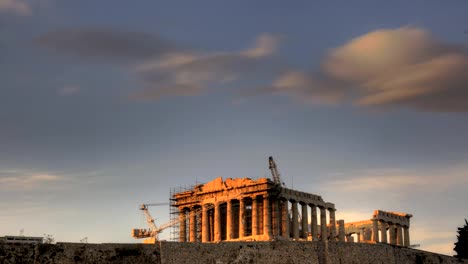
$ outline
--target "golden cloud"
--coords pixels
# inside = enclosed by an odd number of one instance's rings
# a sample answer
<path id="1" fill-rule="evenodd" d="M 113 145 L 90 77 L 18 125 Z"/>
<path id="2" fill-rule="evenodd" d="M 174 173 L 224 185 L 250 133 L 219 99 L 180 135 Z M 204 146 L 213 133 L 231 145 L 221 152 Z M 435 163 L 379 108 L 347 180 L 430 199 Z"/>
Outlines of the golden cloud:
<path id="1" fill-rule="evenodd" d="M 292 71 L 280 77 L 273 85 L 275 92 L 284 92 L 296 98 L 307 98 L 311 97 L 320 102 L 335 103 L 348 101 L 355 105 L 388 107 L 399 106 L 428 111 L 468 111 L 468 53 L 461 47 L 441 42 L 432 36 L 427 30 L 411 27 L 404 27 L 397 29 L 377 30 L 356 38 L 341 46 L 331 50 L 327 55 L 322 63 L 321 71 L 317 73 L 306 74 L 296 71 Z M 285 79 L 290 81 L 285 86 Z"/>

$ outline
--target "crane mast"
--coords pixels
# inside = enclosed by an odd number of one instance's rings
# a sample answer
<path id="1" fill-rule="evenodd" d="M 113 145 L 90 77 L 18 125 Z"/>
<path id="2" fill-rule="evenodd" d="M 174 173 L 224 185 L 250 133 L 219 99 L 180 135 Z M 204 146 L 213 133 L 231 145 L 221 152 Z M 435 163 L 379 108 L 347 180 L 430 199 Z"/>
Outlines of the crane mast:
<path id="1" fill-rule="evenodd" d="M 155 224 L 154 217 L 153 219 L 148 210 L 148 206 L 147 204 L 143 204 L 140 206 L 140 210 L 142 210 L 146 218 L 146 220 L 149 226 L 153 231 L 157 229 L 157 226 Z"/>
<path id="2" fill-rule="evenodd" d="M 280 178 L 280 174 L 278 172 L 277 167 L 275 161 L 274 161 L 272 156 L 270 156 L 269 159 L 269 168 L 271 171 L 273 179 L 274 182 L 279 185 L 284 187 L 285 186 L 284 182 L 282 182 Z"/>

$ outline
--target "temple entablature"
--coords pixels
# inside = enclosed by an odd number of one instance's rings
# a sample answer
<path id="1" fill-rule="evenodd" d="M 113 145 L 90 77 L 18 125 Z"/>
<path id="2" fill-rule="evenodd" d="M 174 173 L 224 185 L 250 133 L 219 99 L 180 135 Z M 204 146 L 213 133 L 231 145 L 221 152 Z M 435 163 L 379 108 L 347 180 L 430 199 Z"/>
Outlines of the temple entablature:
<path id="1" fill-rule="evenodd" d="M 373 219 L 375 219 L 379 221 L 384 221 L 388 223 L 391 223 L 400 225 L 405 227 L 409 227 L 410 222 L 410 218 L 413 216 L 410 214 L 403 213 L 397 212 L 388 212 L 380 210 L 374 210 L 373 217 Z"/>

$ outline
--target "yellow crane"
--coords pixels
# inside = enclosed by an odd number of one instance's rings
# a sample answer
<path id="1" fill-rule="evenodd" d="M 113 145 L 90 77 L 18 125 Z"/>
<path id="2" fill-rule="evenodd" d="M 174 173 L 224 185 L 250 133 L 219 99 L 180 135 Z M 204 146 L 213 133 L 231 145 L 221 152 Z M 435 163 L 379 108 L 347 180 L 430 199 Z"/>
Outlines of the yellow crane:
<path id="1" fill-rule="evenodd" d="M 141 239 L 145 238 L 143 243 L 150 244 L 157 243 L 155 242 L 159 241 L 158 236 L 163 230 L 172 226 L 178 223 L 178 219 L 169 222 L 165 224 L 160 226 L 156 226 L 154 218 L 149 213 L 148 207 L 153 206 L 160 206 L 169 205 L 169 203 L 154 203 L 150 204 L 143 204 L 138 208 L 142 211 L 146 218 L 147 223 L 150 229 L 141 229 L 133 228 L 130 235 L 136 239 Z"/>

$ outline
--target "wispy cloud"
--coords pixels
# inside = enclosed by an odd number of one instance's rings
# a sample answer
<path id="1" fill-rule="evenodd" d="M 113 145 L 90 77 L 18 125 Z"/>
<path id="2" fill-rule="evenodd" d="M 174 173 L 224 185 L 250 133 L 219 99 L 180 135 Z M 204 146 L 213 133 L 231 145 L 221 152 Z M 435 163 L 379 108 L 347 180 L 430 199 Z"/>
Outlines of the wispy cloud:
<path id="1" fill-rule="evenodd" d="M 0 189 L 10 190 L 13 189 L 33 189 L 46 186 L 46 185 L 57 182 L 63 180 L 63 178 L 59 176 L 50 174 L 35 173 L 27 174 L 20 174 L 16 173 L 10 176 L 8 173 L 0 173 Z"/>
<path id="2" fill-rule="evenodd" d="M 32 12 L 31 8 L 28 2 L 24 0 L 0 0 L 0 13 L 10 13 L 18 15 L 25 16 L 30 15 Z"/>
<path id="3" fill-rule="evenodd" d="M 143 87 L 131 94 L 130 98 L 140 100 L 155 100 L 163 96 L 195 96 L 208 91 L 210 87 L 216 87 L 213 91 L 218 91 L 226 84 L 259 76 L 264 71 L 265 65 L 260 65 L 267 58 L 273 55 L 277 49 L 279 41 L 277 37 L 267 34 L 262 34 L 257 37 L 252 47 L 236 52 L 210 52 L 194 51 L 185 47 L 152 34 L 147 33 L 126 31 L 110 28 L 77 28 L 73 29 L 64 29 L 48 33 L 38 37 L 34 40 L 38 45 L 55 51 L 72 55 L 79 58 L 91 59 L 98 62 L 128 64 L 128 71 L 137 77 Z"/>
<path id="4" fill-rule="evenodd" d="M 336 217 L 338 220 L 342 219 L 346 221 L 344 222 L 353 222 L 357 221 L 368 220 L 372 218 L 372 213 L 371 211 L 367 212 L 355 211 L 356 210 L 351 211 L 347 210 L 349 211 L 338 210 L 336 213 Z"/>
<path id="5" fill-rule="evenodd" d="M 131 98 L 149 100 L 158 99 L 162 96 L 190 96 L 197 95 L 206 91 L 211 87 L 216 86 L 218 90 L 222 85 L 247 78 L 253 74 L 260 74 L 260 71 L 256 71 L 259 62 L 273 54 L 277 48 L 278 42 L 277 38 L 268 34 L 262 34 L 257 38 L 253 47 L 237 52 L 222 52 L 192 53 L 182 52 L 170 53 L 160 58 L 136 66 L 135 71 L 144 81 L 147 88 L 134 94 Z"/>
<path id="6" fill-rule="evenodd" d="M 391 107 L 402 107 L 425 111 L 438 111 L 463 112 L 468 111 L 468 89 L 465 84 L 468 83 L 468 53 L 465 47 L 443 42 L 424 29 L 413 27 L 403 27 L 395 29 L 382 29 L 373 31 L 353 39 L 340 46 L 330 50 L 323 59 L 320 69 L 313 71 L 290 68 L 278 74 L 271 67 L 281 68 L 283 63 L 265 63 L 275 52 L 278 46 L 278 39 L 270 34 L 260 34 L 251 48 L 235 52 L 194 51 L 153 34 L 125 31 L 109 28 L 87 28 L 67 29 L 51 32 L 36 39 L 37 43 L 46 48 L 80 57 L 105 62 L 131 63 L 128 68 L 129 72 L 135 74 L 143 87 L 130 95 L 132 99 L 155 100 L 163 96 L 193 96 L 208 92 L 216 93 L 230 85 L 235 86 L 234 94 L 239 94 L 244 98 L 259 94 L 288 96 L 306 104 L 349 104 L 358 106 L 386 108 Z M 246 90 L 246 86 L 255 86 L 263 82 L 270 83 L 261 87 Z"/>
<path id="7" fill-rule="evenodd" d="M 56 91 L 61 95 L 65 96 L 69 96 L 78 93 L 80 91 L 80 87 L 76 86 L 65 86 L 61 88 Z"/>
<path id="8" fill-rule="evenodd" d="M 53 50 L 73 55 L 82 58 L 86 58 L 104 62 L 118 62 L 139 61 L 154 57 L 156 57 L 176 49 L 175 44 L 149 33 L 126 31 L 110 28 L 75 28 L 71 29 L 63 29 L 47 33 L 35 39 L 36 43 L 43 47 Z"/>
<path id="9" fill-rule="evenodd" d="M 445 43 L 437 39 L 425 30 L 413 27 L 404 27 L 396 29 L 387 29 L 377 30 L 351 40 L 343 45 L 331 50 L 324 59 L 320 71 L 309 73 L 297 70 L 292 70 L 284 74 L 274 81 L 269 92 L 274 93 L 286 94 L 302 101 L 317 103 L 335 103 L 350 102 L 355 105 L 361 106 L 384 107 L 394 107 L 399 106 L 427 111 L 468 111 L 468 89 L 466 85 L 468 81 L 468 54 L 463 47 Z"/>
<path id="10" fill-rule="evenodd" d="M 388 169 L 370 170 L 358 172 L 354 172 L 353 175 L 360 175 L 358 176 L 343 175 L 344 177 L 332 180 L 324 183 L 325 188 L 338 189 L 342 189 L 350 192 L 363 191 L 379 191 L 388 190 L 391 185 L 393 190 L 404 190 L 418 188 L 422 189 L 428 187 L 427 191 L 432 191 L 435 186 L 441 191 L 449 187 L 464 183 L 468 183 L 468 167 L 461 165 L 454 167 L 422 172 L 400 169 Z"/>
<path id="11" fill-rule="evenodd" d="M 412 244 L 420 244 L 419 249 L 431 252 L 437 252 L 443 254 L 450 255 L 454 255 L 453 247 L 456 240 L 456 228 L 450 229 L 450 227 L 448 226 L 441 227 L 437 229 L 434 229 L 434 226 L 428 226 L 414 225 L 410 229 L 411 233 L 410 234 Z"/>

